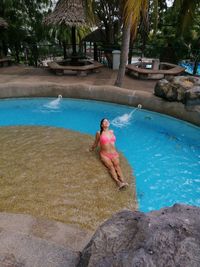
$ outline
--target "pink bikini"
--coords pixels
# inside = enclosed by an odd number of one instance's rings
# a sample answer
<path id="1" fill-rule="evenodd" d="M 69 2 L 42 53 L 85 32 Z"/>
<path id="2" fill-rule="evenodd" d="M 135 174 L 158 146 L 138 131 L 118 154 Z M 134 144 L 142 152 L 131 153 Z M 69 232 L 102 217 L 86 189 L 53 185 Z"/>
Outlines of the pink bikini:
<path id="1" fill-rule="evenodd" d="M 113 131 L 110 130 L 109 132 L 111 136 L 109 138 L 106 134 L 102 133 L 100 136 L 100 144 L 103 145 L 109 143 L 114 144 L 116 140 L 116 138 L 114 134 L 113 135 Z M 110 153 L 104 151 L 100 151 L 100 154 L 107 157 L 108 158 L 112 160 L 112 159 L 117 157 L 120 155 L 116 152 Z"/>

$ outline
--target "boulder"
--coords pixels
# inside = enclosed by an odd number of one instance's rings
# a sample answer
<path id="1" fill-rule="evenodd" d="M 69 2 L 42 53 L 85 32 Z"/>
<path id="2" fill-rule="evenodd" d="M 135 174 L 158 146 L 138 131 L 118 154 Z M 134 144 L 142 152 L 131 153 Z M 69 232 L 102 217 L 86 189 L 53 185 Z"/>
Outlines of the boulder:
<path id="1" fill-rule="evenodd" d="M 187 91 L 186 92 L 185 96 L 187 105 L 200 105 L 200 84 L 199 86 L 195 86 L 191 89 Z"/>
<path id="2" fill-rule="evenodd" d="M 164 267 L 169 266 L 194 267 L 200 266 L 200 208 L 191 206 L 177 204 L 172 207 L 162 209 L 158 211 L 154 211 L 149 213 L 135 212 L 128 210 L 124 210 L 116 214 L 99 227 L 90 241 L 83 251 L 78 265 L 79 267 L 90 266 L 119 267 L 138 266 L 146 266 L 151 267 L 155 266 Z"/>
<path id="3" fill-rule="evenodd" d="M 155 89 L 154 91 L 156 96 L 158 96 L 168 100 L 168 101 L 172 101 L 185 102 L 185 93 L 188 89 L 188 88 L 179 84 L 180 83 L 171 82 L 165 79 L 162 80 L 161 80 L 155 85 Z"/>
<path id="4" fill-rule="evenodd" d="M 187 105 L 199 105 L 200 101 L 200 79 L 196 77 L 190 76 L 177 76 L 169 80 L 163 79 L 157 82 L 154 89 L 154 93 L 155 95 L 163 98 L 169 101 L 174 101 L 181 102 Z"/>

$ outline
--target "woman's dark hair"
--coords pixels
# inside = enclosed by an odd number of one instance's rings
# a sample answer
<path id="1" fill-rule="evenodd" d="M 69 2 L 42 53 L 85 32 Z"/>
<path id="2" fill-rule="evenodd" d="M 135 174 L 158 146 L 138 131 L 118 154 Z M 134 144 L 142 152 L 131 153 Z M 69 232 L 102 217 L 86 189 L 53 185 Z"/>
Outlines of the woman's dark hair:
<path id="1" fill-rule="evenodd" d="M 103 122 L 106 118 L 103 118 L 100 123 L 100 136 L 102 134 L 103 130 L 102 124 Z"/>

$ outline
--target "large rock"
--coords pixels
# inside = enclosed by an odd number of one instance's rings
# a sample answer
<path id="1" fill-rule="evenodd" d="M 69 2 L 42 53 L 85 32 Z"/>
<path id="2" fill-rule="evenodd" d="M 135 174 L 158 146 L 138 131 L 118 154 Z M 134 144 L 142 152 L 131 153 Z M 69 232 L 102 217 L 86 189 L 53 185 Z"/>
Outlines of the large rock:
<path id="1" fill-rule="evenodd" d="M 163 98 L 168 100 L 169 101 L 176 101 L 181 102 L 187 105 L 199 105 L 200 101 L 200 79 L 196 77 L 186 76 L 177 76 L 170 80 L 163 79 L 157 82 L 157 83 L 154 90 L 155 95 Z"/>
<path id="2" fill-rule="evenodd" d="M 199 105 L 200 105 L 200 85 L 198 86 L 193 86 L 193 88 L 189 90 L 186 91 L 185 96 L 187 104 L 188 105 L 194 104 Z"/>
<path id="3" fill-rule="evenodd" d="M 134 212 L 127 210 L 122 211 L 116 214 L 102 225 L 98 229 L 89 243 L 82 252 L 81 258 L 78 267 L 90 266 L 117 267 L 141 266 L 156 267 L 154 266 L 165 267 L 167 266 L 196 267 L 200 266 L 200 208 L 177 204 L 172 207 L 166 208 L 148 213 Z"/>

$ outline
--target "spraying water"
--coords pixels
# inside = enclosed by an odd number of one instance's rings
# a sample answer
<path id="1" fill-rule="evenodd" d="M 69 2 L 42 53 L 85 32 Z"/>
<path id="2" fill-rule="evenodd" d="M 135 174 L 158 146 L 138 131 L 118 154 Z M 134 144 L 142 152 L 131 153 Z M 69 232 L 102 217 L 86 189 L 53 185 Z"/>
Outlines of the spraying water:
<path id="1" fill-rule="evenodd" d="M 60 101 L 62 97 L 62 95 L 58 95 L 57 99 L 50 101 L 48 104 L 44 105 L 46 108 L 53 109 L 58 109 L 60 105 Z"/>
<path id="2" fill-rule="evenodd" d="M 136 108 L 132 111 L 130 113 L 126 113 L 120 116 L 118 116 L 111 121 L 111 124 L 115 126 L 116 127 L 121 128 L 126 126 L 129 125 L 132 118 L 133 112 L 134 114 L 137 110 L 142 108 L 142 105 L 140 104 L 138 104 L 137 108 Z"/>

